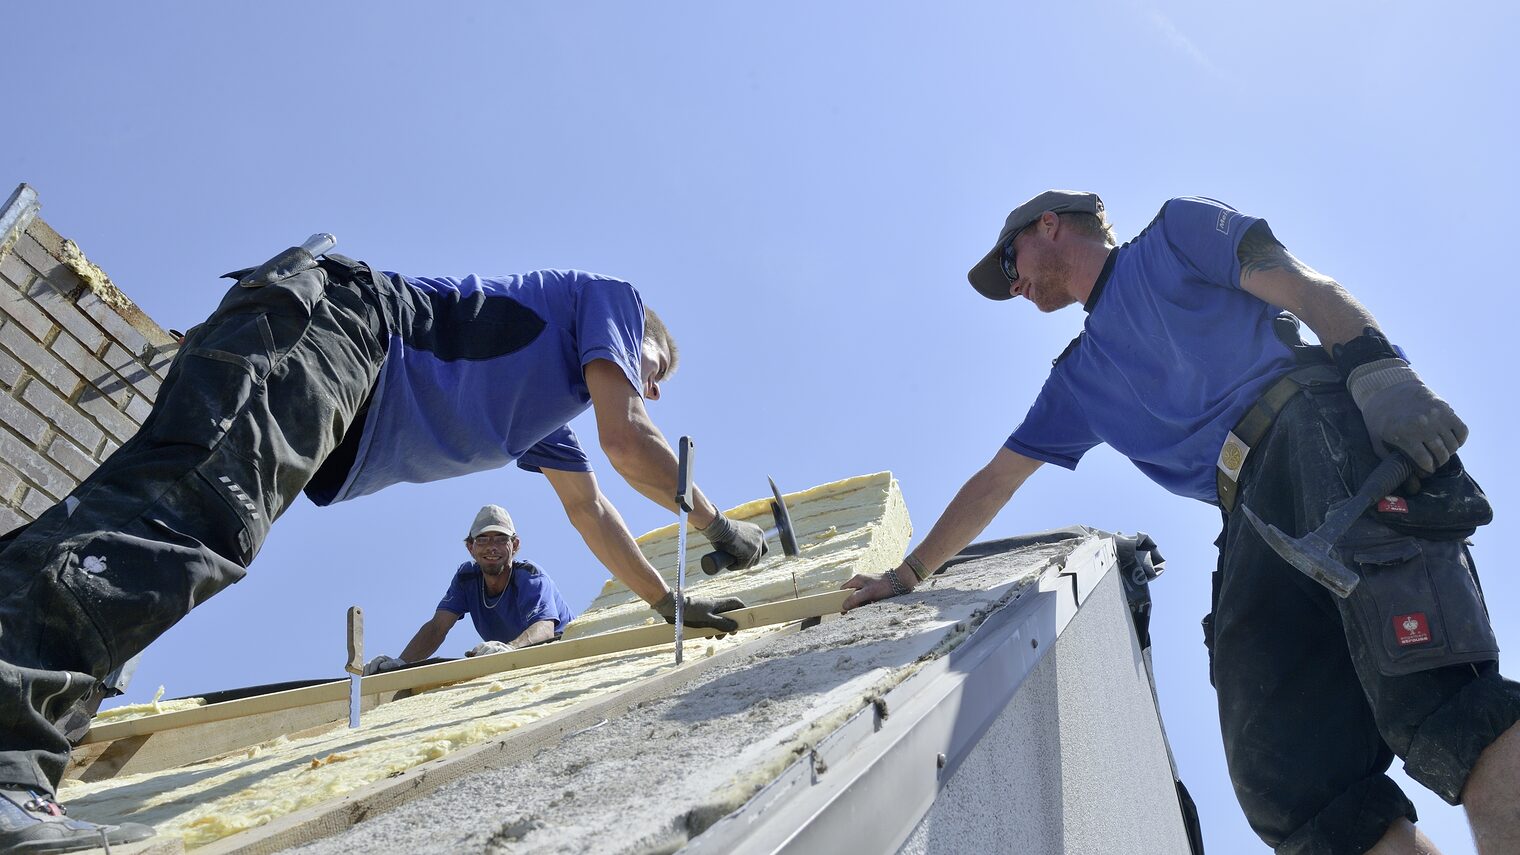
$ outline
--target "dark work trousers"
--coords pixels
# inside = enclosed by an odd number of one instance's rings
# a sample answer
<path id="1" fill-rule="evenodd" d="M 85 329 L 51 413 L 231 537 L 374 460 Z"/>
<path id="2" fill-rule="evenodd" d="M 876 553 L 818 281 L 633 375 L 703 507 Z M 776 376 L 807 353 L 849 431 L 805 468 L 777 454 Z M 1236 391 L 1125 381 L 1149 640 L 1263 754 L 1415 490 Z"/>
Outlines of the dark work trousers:
<path id="1" fill-rule="evenodd" d="M 212 317 L 189 334 L 140 430 L 62 501 L 5 540 L 0 556 L 0 781 L 53 792 L 64 771 L 71 747 L 56 723 L 94 690 L 99 679 L 138 653 L 203 600 L 242 577 L 270 528 L 356 420 L 374 385 L 385 353 L 395 294 L 388 280 L 370 282 L 367 268 L 324 264 L 261 288 L 232 287 Z"/>
<path id="2" fill-rule="evenodd" d="M 1520 685 L 1500 677 L 1496 661 L 1441 666 L 1403 676 L 1385 677 L 1358 646 L 1363 634 L 1347 631 L 1345 603 L 1282 559 L 1259 537 L 1242 512 L 1226 518 L 1211 618 L 1211 674 L 1217 688 L 1226 758 L 1238 799 L 1254 830 L 1279 853 L 1326 855 L 1361 853 L 1375 844 L 1398 817 L 1417 818 L 1412 804 L 1385 773 L 1395 755 L 1404 758 L 1408 775 L 1454 804 L 1479 753 L 1520 718 Z M 1329 505 L 1354 493 L 1377 462 L 1360 415 L 1342 386 L 1335 384 L 1308 388 L 1289 402 L 1266 437 L 1251 452 L 1242 476 L 1241 501 L 1268 522 L 1296 537 L 1306 534 L 1321 524 Z M 1486 623 L 1486 612 L 1472 617 Z"/>

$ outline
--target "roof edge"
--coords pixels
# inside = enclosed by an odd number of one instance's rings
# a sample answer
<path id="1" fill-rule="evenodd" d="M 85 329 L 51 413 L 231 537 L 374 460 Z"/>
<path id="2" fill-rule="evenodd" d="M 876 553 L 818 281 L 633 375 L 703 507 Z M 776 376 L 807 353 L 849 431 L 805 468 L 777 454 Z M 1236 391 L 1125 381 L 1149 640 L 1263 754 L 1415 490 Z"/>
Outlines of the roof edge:
<path id="1" fill-rule="evenodd" d="M 35 218 L 41 206 L 36 191 L 23 181 L 13 192 L 0 211 L 0 259 L 4 258 Z"/>

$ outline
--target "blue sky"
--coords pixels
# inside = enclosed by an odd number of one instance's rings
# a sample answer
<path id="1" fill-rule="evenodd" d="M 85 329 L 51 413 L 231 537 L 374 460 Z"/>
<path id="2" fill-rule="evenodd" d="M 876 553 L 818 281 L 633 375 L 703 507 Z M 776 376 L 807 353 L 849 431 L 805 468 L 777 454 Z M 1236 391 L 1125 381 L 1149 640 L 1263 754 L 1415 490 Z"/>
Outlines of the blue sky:
<path id="1" fill-rule="evenodd" d="M 1517 9 L 1513 4 L 1360 3 L 760 3 L 511 3 L 11 4 L 3 14 L 9 117 L 0 136 L 0 190 L 25 180 L 39 190 L 45 219 L 99 263 L 160 325 L 183 329 L 205 318 L 221 295 L 220 272 L 252 264 L 320 229 L 337 234 L 341 251 L 400 272 L 445 276 L 571 266 L 629 278 L 669 322 L 685 361 L 652 413 L 667 435 L 697 438 L 699 483 L 724 507 L 762 495 L 769 474 L 786 490 L 886 468 L 898 476 L 920 535 L 1022 417 L 1054 357 L 1082 324 L 1078 308 L 1043 317 L 1024 302 L 989 304 L 964 282 L 1013 206 L 1048 186 L 1099 191 L 1123 240 L 1139 231 L 1169 196 L 1205 194 L 1267 219 L 1292 252 L 1353 290 L 1474 430 L 1463 454 L 1498 509 L 1475 549 L 1502 645 L 1520 648 L 1520 586 L 1501 549 L 1520 491 L 1511 445 L 1514 285 L 1501 256 L 1512 239 L 1509 209 L 1520 188 L 1514 154 Z M 548 568 L 578 610 L 607 578 L 569 527 L 544 479 L 511 469 L 431 485 L 409 486 L 323 510 L 302 501 L 280 522 L 246 580 L 200 608 L 150 649 L 129 698 L 144 699 L 162 682 L 171 695 L 341 673 L 345 608 L 365 607 L 369 653 L 397 653 L 443 593 L 471 515 L 485 501 L 507 505 L 524 535 L 524 554 Z M 1077 523 L 1153 534 L 1170 560 L 1155 588 L 1155 665 L 1165 720 L 1182 774 L 1197 799 L 1210 852 L 1261 851 L 1228 787 L 1198 621 L 1206 611 L 1218 511 L 1162 492 L 1111 451 L 1097 449 L 1075 473 L 1043 468 L 989 528 L 989 538 Z M 1428 831 L 1448 853 L 1471 852 L 1460 813 L 1410 784 Z M 636 533 L 671 522 L 671 515 L 632 493 L 593 448 L 605 488 Z M 476 640 L 460 625 L 442 651 L 457 656 Z"/>

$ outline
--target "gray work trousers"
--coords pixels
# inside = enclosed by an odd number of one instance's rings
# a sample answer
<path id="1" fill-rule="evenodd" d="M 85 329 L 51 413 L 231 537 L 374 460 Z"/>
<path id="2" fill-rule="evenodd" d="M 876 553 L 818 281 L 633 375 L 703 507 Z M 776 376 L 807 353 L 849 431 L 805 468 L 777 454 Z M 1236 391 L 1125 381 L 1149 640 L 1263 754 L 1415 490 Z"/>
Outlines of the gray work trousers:
<path id="1" fill-rule="evenodd" d="M 390 281 L 361 267 L 324 259 L 322 265 L 259 288 L 233 287 L 210 318 L 189 334 L 142 428 L 64 500 L 0 542 L 0 781 L 53 793 L 66 767 L 71 745 L 57 724 L 95 691 L 100 678 L 141 651 L 199 603 L 242 577 L 275 520 L 300 492 L 359 416 L 383 363 L 396 296 Z"/>

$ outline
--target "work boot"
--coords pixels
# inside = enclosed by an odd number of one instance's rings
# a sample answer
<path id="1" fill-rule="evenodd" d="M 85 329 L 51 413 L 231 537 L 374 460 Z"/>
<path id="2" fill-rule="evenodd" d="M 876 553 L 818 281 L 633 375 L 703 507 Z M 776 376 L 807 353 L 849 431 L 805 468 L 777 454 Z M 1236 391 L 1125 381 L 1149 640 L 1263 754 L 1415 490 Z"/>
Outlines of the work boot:
<path id="1" fill-rule="evenodd" d="M 65 809 L 51 796 L 29 788 L 0 783 L 0 852 L 30 855 L 37 853 L 63 853 L 104 847 L 105 843 L 120 844 L 136 842 L 155 835 L 151 827 L 136 823 L 114 825 L 96 824 L 67 818 Z"/>

